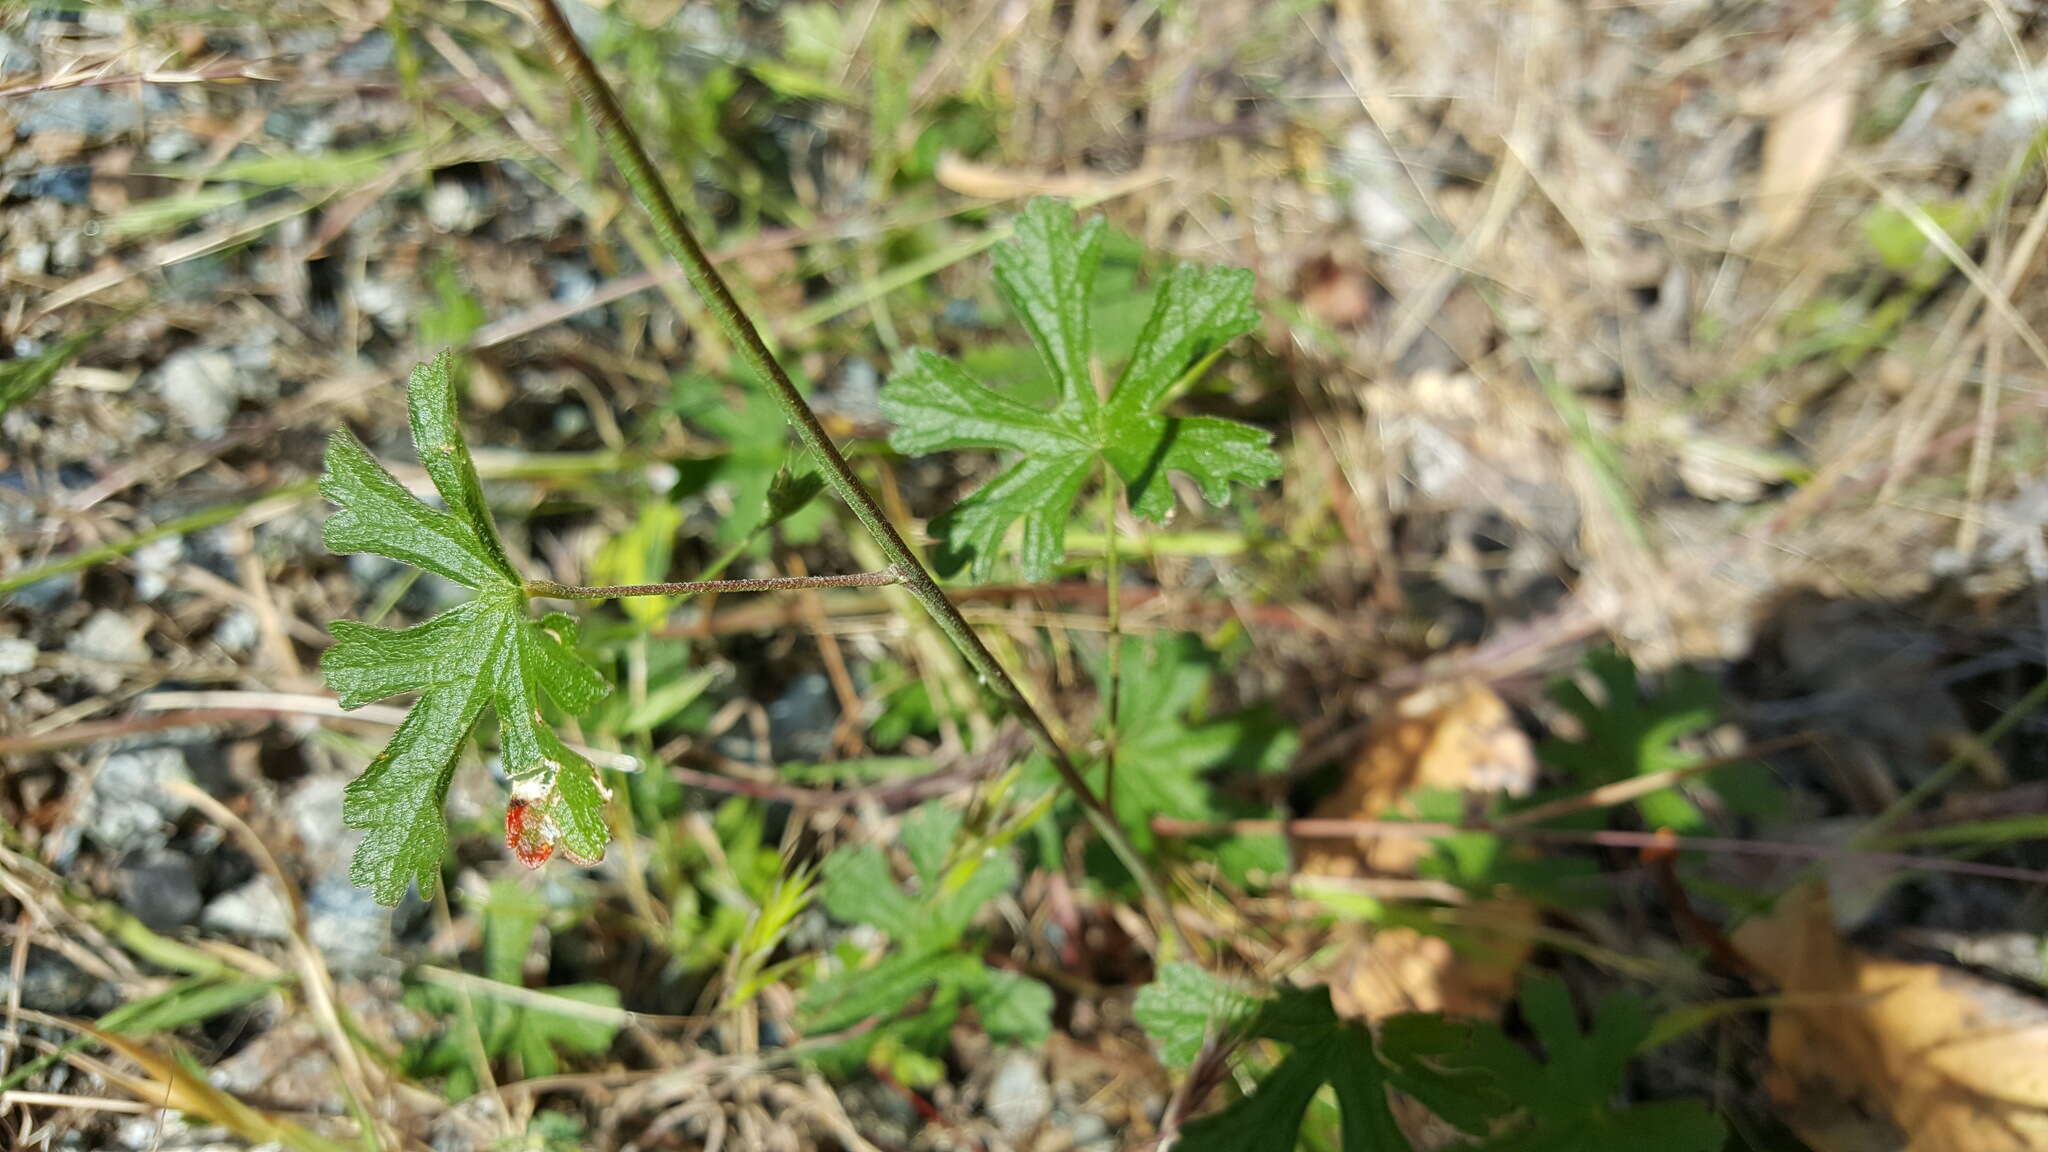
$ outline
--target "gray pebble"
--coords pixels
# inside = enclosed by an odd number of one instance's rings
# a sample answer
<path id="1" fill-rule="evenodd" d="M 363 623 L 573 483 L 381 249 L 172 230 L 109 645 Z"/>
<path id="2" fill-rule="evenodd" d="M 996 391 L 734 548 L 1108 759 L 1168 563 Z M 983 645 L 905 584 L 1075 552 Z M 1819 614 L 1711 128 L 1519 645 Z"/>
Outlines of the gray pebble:
<path id="1" fill-rule="evenodd" d="M 78 87 L 33 93 L 19 97 L 10 102 L 9 110 L 20 136 L 26 137 L 41 133 L 70 133 L 94 141 L 138 128 L 142 118 L 141 108 L 132 96 L 113 88 Z"/>
<path id="2" fill-rule="evenodd" d="M 39 948 L 31 948 L 21 984 L 21 1001 L 24 1007 L 55 1014 L 72 1015 L 89 1010 L 105 990 L 102 984 L 59 955 Z M 0 1001 L 12 993 L 12 965 L 0 965 Z"/>
<path id="3" fill-rule="evenodd" d="M 782 761 L 813 761 L 821 759 L 830 752 L 832 730 L 838 718 L 838 706 L 829 682 L 821 673 L 811 672 L 798 676 L 777 700 L 767 706 L 772 756 Z"/>
<path id="4" fill-rule="evenodd" d="M 122 853 L 162 847 L 166 840 L 166 825 L 187 809 L 187 803 L 166 791 L 169 782 L 190 782 L 190 773 L 183 754 L 175 747 L 157 746 L 110 754 L 94 776 L 91 788 L 79 810 L 76 826 L 109 852 Z"/>
<path id="5" fill-rule="evenodd" d="M 115 874 L 114 885 L 123 907 L 154 932 L 170 933 L 191 923 L 199 916 L 203 903 L 193 862 L 182 853 L 154 849 L 123 863 Z"/>
<path id="6" fill-rule="evenodd" d="M 323 876 L 306 895 L 309 939 L 337 971 L 359 971 L 375 966 L 388 949 L 391 910 L 377 904 L 370 889 L 354 886 L 344 871 Z"/>
<path id="7" fill-rule="evenodd" d="M 238 654 L 249 651 L 260 636 L 260 626 L 255 616 L 245 608 L 235 608 L 228 612 L 214 628 L 211 638 L 225 651 Z"/>
<path id="8" fill-rule="evenodd" d="M 269 877 L 259 876 L 217 897 L 206 906 L 200 918 L 201 925 L 210 931 L 256 940 L 279 940 L 289 936 L 290 916 L 288 906 Z"/>
<path id="9" fill-rule="evenodd" d="M 169 590 L 174 571 L 184 558 L 184 543 L 182 537 L 172 536 L 156 540 L 137 549 L 131 555 L 130 560 L 135 576 L 135 588 L 137 596 L 146 601 L 156 601 Z"/>

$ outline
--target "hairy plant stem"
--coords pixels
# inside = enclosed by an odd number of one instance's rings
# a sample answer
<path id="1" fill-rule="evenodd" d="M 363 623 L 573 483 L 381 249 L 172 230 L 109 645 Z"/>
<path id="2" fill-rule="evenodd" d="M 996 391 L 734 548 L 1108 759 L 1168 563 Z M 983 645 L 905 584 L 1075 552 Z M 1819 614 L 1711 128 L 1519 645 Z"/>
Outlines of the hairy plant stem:
<path id="1" fill-rule="evenodd" d="M 1106 605 L 1108 640 L 1107 673 L 1108 677 L 1104 753 L 1104 797 L 1114 811 L 1119 732 L 1123 641 L 1121 630 L 1120 584 L 1121 566 L 1117 543 L 1118 534 L 1119 480 L 1113 468 L 1104 468 L 1102 500 L 1104 512 L 1106 583 Z"/>
<path id="2" fill-rule="evenodd" d="M 1093 824 L 1132 875 L 1167 933 L 1190 956 L 1196 955 L 1177 922 L 1161 888 L 1112 811 L 1088 783 L 1057 736 L 955 606 L 866 489 L 735 298 L 677 208 L 612 92 L 553 0 L 531 0 L 538 27 L 558 73 L 578 97 L 593 128 L 652 225 L 663 248 L 678 261 L 726 335 L 775 398 L 798 437 L 816 459 L 827 482 L 873 538 L 904 584 L 985 684 L 1026 727 Z"/>
<path id="3" fill-rule="evenodd" d="M 837 575 L 746 579 L 728 579 L 588 587 L 562 584 L 544 580 L 527 580 L 522 588 L 528 596 L 570 600 L 595 600 L 640 596 L 686 596 L 711 593 L 776 591 L 831 588 L 887 586 L 903 582 L 902 575 L 892 570 Z"/>

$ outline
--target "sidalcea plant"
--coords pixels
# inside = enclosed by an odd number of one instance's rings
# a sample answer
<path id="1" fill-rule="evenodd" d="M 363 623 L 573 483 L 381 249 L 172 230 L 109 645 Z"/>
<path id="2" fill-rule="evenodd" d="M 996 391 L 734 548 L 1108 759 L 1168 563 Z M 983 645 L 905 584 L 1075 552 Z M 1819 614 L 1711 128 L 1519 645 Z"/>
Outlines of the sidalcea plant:
<path id="1" fill-rule="evenodd" d="M 1168 417 L 1162 410 L 1170 398 L 1201 374 L 1230 341 L 1256 326 L 1252 273 L 1243 269 L 1181 265 L 1164 280 L 1124 370 L 1104 396 L 1097 393 L 1091 302 L 1106 225 L 1099 217 L 1077 228 L 1073 209 L 1053 200 L 1033 202 L 995 257 L 996 281 L 1006 300 L 1028 329 L 1058 392 L 1051 409 L 1035 407 L 976 382 L 957 364 L 926 349 L 915 349 L 881 394 L 883 410 L 897 425 L 890 444 L 907 455 L 974 447 L 1014 452 L 1016 461 L 934 524 L 946 542 L 938 557 L 943 570 L 967 567 L 976 579 L 986 579 L 1008 532 L 1021 522 L 1018 560 L 1026 580 L 1043 581 L 1064 554 L 1065 528 L 1082 489 L 1106 463 L 1126 486 L 1135 513 L 1162 522 L 1174 506 L 1168 473 L 1191 476 L 1210 503 L 1225 504 L 1233 485 L 1262 485 L 1282 474 L 1265 430 L 1215 417 Z"/>

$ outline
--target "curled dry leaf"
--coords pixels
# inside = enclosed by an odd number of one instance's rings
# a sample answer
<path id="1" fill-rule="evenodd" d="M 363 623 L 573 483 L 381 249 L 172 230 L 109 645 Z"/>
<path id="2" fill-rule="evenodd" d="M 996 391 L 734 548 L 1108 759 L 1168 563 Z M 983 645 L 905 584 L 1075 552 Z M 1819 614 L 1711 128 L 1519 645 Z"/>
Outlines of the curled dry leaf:
<path id="1" fill-rule="evenodd" d="M 1736 947 L 1777 982 L 1784 998 L 1770 1017 L 1770 1090 L 1788 1124 L 1818 1152 L 1844 1152 L 1896 1148 L 1912 1152 L 2027 1152 L 2048 1149 L 2048 1005 L 2002 985 L 1944 965 L 1900 961 L 1852 949 L 1839 937 L 1824 888 L 1808 884 L 1783 897 L 1770 915 L 1748 922 L 1735 934 Z"/>
<path id="2" fill-rule="evenodd" d="M 1535 752 L 1505 703 L 1489 688 L 1475 681 L 1422 688 L 1401 698 L 1373 728 L 1367 746 L 1351 766 L 1341 786 L 1315 810 L 1316 818 L 1371 820 L 1413 814 L 1402 798 L 1417 790 L 1523 793 L 1532 785 L 1536 772 Z M 1460 919 L 1467 924 L 1496 926 L 1468 949 L 1458 950 L 1444 939 L 1404 927 L 1351 926 L 1324 975 L 1339 1013 L 1350 1018 L 1376 1018 L 1407 1010 L 1493 1017 L 1512 996 L 1515 976 L 1527 956 L 1529 932 L 1538 915 L 1528 902 L 1502 897 L 1467 905 Z M 1429 844 L 1419 839 L 1360 837 L 1352 843 L 1323 839 L 1296 844 L 1299 875 L 1347 879 L 1410 874 Z"/>
<path id="3" fill-rule="evenodd" d="M 1030 196 L 1051 196 L 1076 200 L 1098 199 L 1120 182 L 1116 177 L 1087 175 L 1066 175 L 1000 167 L 976 163 L 949 151 L 941 155 L 935 167 L 934 178 L 942 187 L 962 195 L 982 199 L 998 200 Z"/>
<path id="4" fill-rule="evenodd" d="M 1766 99 L 1771 116 L 1766 131 L 1756 196 L 1756 216 L 1749 225 L 1756 244 L 1770 244 L 1791 234 L 1805 215 L 1819 187 L 1832 170 L 1852 128 L 1857 90 L 1849 38 L 1833 34 L 1788 45 L 1773 90 Z"/>

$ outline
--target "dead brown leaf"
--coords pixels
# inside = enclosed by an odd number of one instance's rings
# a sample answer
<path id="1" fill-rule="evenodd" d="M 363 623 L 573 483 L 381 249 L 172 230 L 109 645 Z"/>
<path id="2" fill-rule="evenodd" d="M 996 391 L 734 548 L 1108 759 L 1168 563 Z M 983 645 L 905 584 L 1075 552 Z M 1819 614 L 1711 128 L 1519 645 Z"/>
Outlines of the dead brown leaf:
<path id="1" fill-rule="evenodd" d="M 1352 765 L 1341 787 L 1315 810 L 1317 818 L 1374 820 L 1405 810 L 1402 798 L 1416 789 L 1526 792 L 1536 772 L 1534 752 L 1504 701 L 1479 682 L 1457 682 L 1418 690 L 1398 700 L 1373 730 L 1366 748 Z M 1339 1012 L 1358 1018 L 1374 1018 L 1407 1010 L 1490 1016 L 1511 996 L 1516 973 L 1525 959 L 1537 914 L 1532 906 L 1510 897 L 1468 905 L 1461 920 L 1502 928 L 1476 935 L 1460 950 L 1445 939 L 1404 927 L 1376 929 L 1356 925 L 1336 942 L 1335 958 L 1323 974 Z M 1342 879 L 1408 875 L 1427 846 L 1420 839 L 1360 837 L 1353 843 L 1324 839 L 1297 843 L 1298 872 L 1304 876 Z"/>
<path id="2" fill-rule="evenodd" d="M 1536 768 L 1533 750 L 1505 703 L 1488 686 L 1471 680 L 1421 688 L 1400 698 L 1372 730 L 1367 746 L 1351 767 L 1339 789 L 1316 807 L 1315 818 L 1374 820 L 1397 811 L 1402 797 L 1418 789 L 1523 793 L 1533 784 Z M 1352 844 L 1326 839 L 1301 843 L 1298 869 L 1305 874 L 1342 877 L 1408 873 L 1427 844 L 1412 838 L 1382 839 L 1362 835 Z"/>
<path id="3" fill-rule="evenodd" d="M 2048 1006 L 1999 984 L 1942 965 L 1899 961 L 1850 948 L 1836 932 L 1825 889 L 1811 883 L 1785 896 L 1770 915 L 1747 923 L 1735 936 L 1736 947 L 1777 982 L 1786 1000 L 1774 1010 L 1770 1024 L 1771 1094 L 1794 1130 L 1821 1152 L 1862 1152 L 1887 1145 L 1911 1152 L 2023 1152 L 2048 1149 Z M 1871 1119 L 1888 1119 L 1894 1131 L 1884 1145 L 1871 1142 Z"/>
<path id="4" fill-rule="evenodd" d="M 1826 180 L 1849 137 L 1855 111 L 1856 85 L 1848 38 L 1839 34 L 1788 45 L 1769 103 L 1771 107 L 1756 195 L 1759 219 L 1754 222 L 1756 243 L 1767 244 L 1786 238 L 1803 219 L 1819 187 Z"/>
<path id="5" fill-rule="evenodd" d="M 941 155 L 935 168 L 934 179 L 942 186 L 961 195 L 982 199 L 1006 199 L 1034 196 L 1055 196 L 1079 200 L 1099 198 L 1128 178 L 1107 176 L 1058 174 L 1006 168 L 976 163 L 949 152 Z"/>

